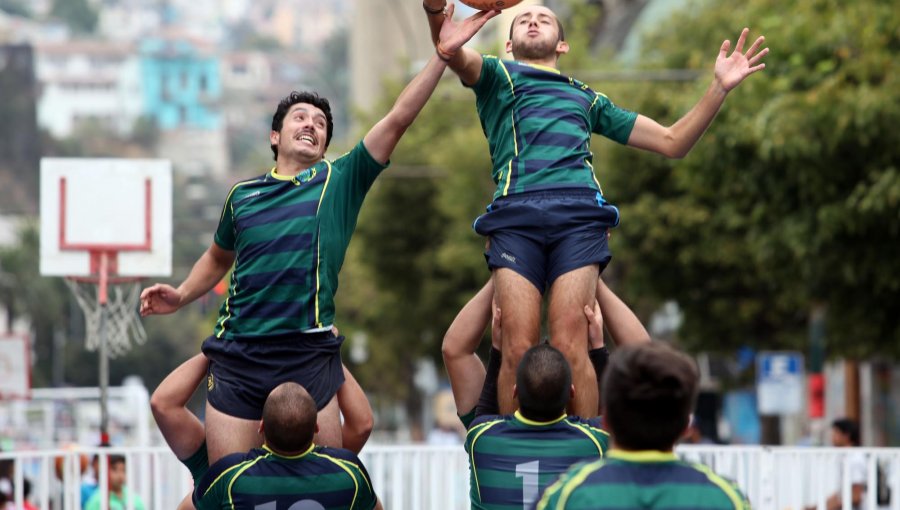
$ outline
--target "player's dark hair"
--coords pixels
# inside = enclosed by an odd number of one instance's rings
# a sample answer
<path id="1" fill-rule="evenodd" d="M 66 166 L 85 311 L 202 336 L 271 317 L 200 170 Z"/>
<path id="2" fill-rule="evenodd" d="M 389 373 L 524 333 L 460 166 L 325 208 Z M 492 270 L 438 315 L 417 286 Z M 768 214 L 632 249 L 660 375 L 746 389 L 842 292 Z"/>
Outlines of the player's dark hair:
<path id="1" fill-rule="evenodd" d="M 686 429 L 698 395 L 698 369 L 691 358 L 662 342 L 653 342 L 632 346 L 624 346 L 617 349 L 611 356 L 602 380 L 603 419 L 617 445 L 627 450 L 670 450 Z"/>
<path id="2" fill-rule="evenodd" d="M 554 15 L 557 24 L 558 30 L 558 42 L 565 41 L 565 33 L 564 28 L 560 20 Z M 514 25 L 519 16 L 515 16 L 510 25 L 509 32 L 509 39 L 512 39 Z"/>
<path id="3" fill-rule="evenodd" d="M 124 455 L 118 454 L 112 454 L 108 456 L 108 465 L 110 468 L 115 465 L 122 464 L 126 464 L 126 459 Z"/>
<path id="4" fill-rule="evenodd" d="M 299 103 L 303 103 L 310 104 L 321 110 L 325 114 L 327 127 L 327 135 L 325 145 L 325 149 L 329 146 L 333 133 L 333 118 L 329 101 L 325 98 L 320 96 L 314 92 L 301 92 L 293 91 L 280 101 L 273 116 L 271 128 L 272 131 L 280 132 L 283 126 L 284 119 L 292 106 Z M 273 144 L 270 146 L 273 152 L 274 159 L 277 160 L 277 146 Z"/>
<path id="5" fill-rule="evenodd" d="M 855 446 L 860 446 L 860 432 L 858 422 L 848 418 L 839 418 L 832 422 L 831 426 L 847 436 L 851 443 Z"/>
<path id="6" fill-rule="evenodd" d="M 265 401 L 262 419 L 266 443 L 271 448 L 280 452 L 291 453 L 303 451 L 308 448 L 314 437 L 317 417 L 317 409 L 315 401 L 301 385 L 291 382 L 285 382 L 273 389 Z"/>
<path id="7" fill-rule="evenodd" d="M 571 368 L 561 352 L 548 344 L 540 344 L 526 351 L 519 364 L 516 376 L 516 386 L 521 414 L 526 418 L 537 421 L 550 421 L 562 416 L 571 397 L 570 390 L 572 382 Z"/>

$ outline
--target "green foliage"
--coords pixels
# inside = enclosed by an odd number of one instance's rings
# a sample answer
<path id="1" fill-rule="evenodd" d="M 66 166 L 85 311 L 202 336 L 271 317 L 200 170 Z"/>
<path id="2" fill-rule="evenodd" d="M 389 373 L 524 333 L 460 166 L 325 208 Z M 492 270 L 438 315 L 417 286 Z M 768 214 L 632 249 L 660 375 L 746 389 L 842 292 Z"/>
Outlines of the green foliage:
<path id="1" fill-rule="evenodd" d="M 33 361 L 35 365 L 32 375 L 32 384 L 37 387 L 50 383 L 51 364 L 54 356 L 53 335 L 67 324 L 69 305 L 68 301 L 69 291 L 60 278 L 43 278 L 39 272 L 39 232 L 36 224 L 25 224 L 19 233 L 19 241 L 16 247 L 0 248 L 0 270 L 3 278 L 0 282 L 0 303 L 14 315 L 28 317 L 33 325 Z M 5 330 L 7 324 L 0 325 Z"/>
<path id="2" fill-rule="evenodd" d="M 744 25 L 768 36 L 767 70 L 752 77 L 732 92 L 708 133 L 685 159 L 674 161 L 595 138 L 595 167 L 606 196 L 620 207 L 623 223 L 612 235 L 613 262 L 605 273 L 636 308 L 647 312 L 667 300 L 677 300 L 685 316 L 678 340 L 689 349 L 730 351 L 744 344 L 764 349 L 805 348 L 810 310 L 819 303 L 828 307 L 828 347 L 830 355 L 896 354 L 900 347 L 900 322 L 891 307 L 900 300 L 900 186 L 900 130 L 900 89 L 892 64 L 899 45 L 900 12 L 885 1 L 777 3 L 773 0 L 753 0 L 738 5 L 703 2 L 670 17 L 644 42 L 639 69 L 695 69 L 705 72 L 697 82 L 632 82 L 590 83 L 620 104 L 669 125 L 689 111 L 706 90 L 720 43 L 737 36 Z M 472 220 L 484 210 L 493 190 L 487 146 L 474 110 L 473 96 L 451 77 L 442 85 L 398 147 L 392 164 L 368 197 L 342 276 L 338 321 L 344 333 L 368 332 L 370 360 L 353 369 L 367 390 L 410 398 L 412 368 L 419 357 L 438 357 L 441 335 L 461 306 L 489 276 L 481 256 L 484 241 L 471 231 Z M 572 20 L 565 20 L 572 51 L 561 60 L 562 69 L 608 70 L 611 62 L 586 53 L 587 30 L 598 10 L 573 2 Z M 430 169 L 416 180 L 396 177 L 412 166 Z M 385 93 L 384 112 L 400 91 L 397 85 Z"/>
<path id="3" fill-rule="evenodd" d="M 711 4 L 702 9 L 687 9 L 645 42 L 646 67 L 710 69 L 722 39 L 735 37 L 745 24 L 768 37 L 767 69 L 733 91 L 716 121 L 692 153 L 682 161 L 670 162 L 655 156 L 615 148 L 606 164 L 611 175 L 600 177 L 608 194 L 623 210 L 623 225 L 613 243 L 633 294 L 678 300 L 686 314 L 681 336 L 690 347 L 727 349 L 744 343 L 767 348 L 805 345 L 808 312 L 815 301 L 827 305 L 829 353 L 856 356 L 899 351 L 900 323 L 888 308 L 900 298 L 900 260 L 894 252 L 900 243 L 900 183 L 897 166 L 900 156 L 896 126 L 900 119 L 900 89 L 890 63 L 900 42 L 896 28 L 900 16 L 889 2 L 869 1 L 848 3 L 823 1 L 789 4 L 758 0 L 738 6 Z M 668 83 L 625 87 L 615 93 L 622 103 L 666 124 L 673 122 L 701 96 L 705 82 L 679 89 Z"/>
<path id="4" fill-rule="evenodd" d="M 341 291 L 338 295 L 338 325 L 349 338 L 354 330 L 364 330 L 368 334 L 370 359 L 364 365 L 350 368 L 368 391 L 406 400 L 410 411 L 417 412 L 418 395 L 411 387 L 417 361 L 423 358 L 440 359 L 440 345 L 445 328 L 465 302 L 489 276 L 480 253 L 484 243 L 470 228 L 472 220 L 489 202 L 493 188 L 485 139 L 475 114 L 470 93 L 461 91 L 455 79 L 441 84 L 416 122 L 404 136 L 392 157 L 392 165 L 378 180 L 367 198 L 341 277 Z M 385 94 L 383 110 L 387 109 L 399 93 L 402 85 L 393 83 Z M 366 120 L 363 125 L 373 125 L 379 115 Z"/>
<path id="5" fill-rule="evenodd" d="M 94 9 L 87 0 L 54 0 L 51 10 L 51 16 L 61 19 L 76 33 L 91 33 L 95 30 L 99 17 L 97 10 Z"/>

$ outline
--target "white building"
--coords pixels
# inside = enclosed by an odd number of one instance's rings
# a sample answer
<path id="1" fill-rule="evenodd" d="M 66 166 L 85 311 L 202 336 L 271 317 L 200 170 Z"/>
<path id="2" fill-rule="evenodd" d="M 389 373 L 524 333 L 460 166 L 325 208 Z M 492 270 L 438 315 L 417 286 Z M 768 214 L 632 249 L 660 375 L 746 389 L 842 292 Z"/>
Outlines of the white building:
<path id="1" fill-rule="evenodd" d="M 109 129 L 120 135 L 128 135 L 143 110 L 142 90 L 140 85 L 139 62 L 133 49 L 128 45 L 89 41 L 71 41 L 66 43 L 37 44 L 35 52 L 35 72 L 41 90 L 38 105 L 38 125 L 59 138 L 67 137 L 80 128 L 90 125 Z"/>

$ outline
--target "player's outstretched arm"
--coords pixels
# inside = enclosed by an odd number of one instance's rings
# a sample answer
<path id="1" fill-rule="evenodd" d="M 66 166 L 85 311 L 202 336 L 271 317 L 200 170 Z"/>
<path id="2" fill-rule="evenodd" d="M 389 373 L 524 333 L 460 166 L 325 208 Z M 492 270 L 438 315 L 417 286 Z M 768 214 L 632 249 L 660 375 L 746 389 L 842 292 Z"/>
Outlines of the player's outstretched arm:
<path id="1" fill-rule="evenodd" d="M 475 408 L 484 384 L 486 371 L 482 362 L 475 353 L 487 326 L 491 320 L 491 307 L 493 296 L 493 285 L 490 279 L 485 285 L 460 311 L 446 332 L 442 344 L 442 355 L 450 382 L 457 410 L 463 416 Z"/>
<path id="2" fill-rule="evenodd" d="M 628 145 L 655 152 L 673 158 L 682 158 L 690 151 L 711 123 L 724 101 L 728 93 L 737 86 L 748 76 L 765 68 L 761 60 L 769 52 L 768 48 L 760 49 L 765 40 L 763 36 L 758 37 L 747 51 L 742 51 L 749 32 L 749 28 L 744 28 L 739 37 L 733 53 L 727 55 L 732 43 L 728 40 L 723 41 L 715 65 L 715 77 L 704 95 L 692 109 L 670 127 L 664 127 L 653 120 L 642 115 L 638 116 L 628 141 Z"/>
<path id="3" fill-rule="evenodd" d="M 339 407 L 344 419 L 342 426 L 342 447 L 359 454 L 369 437 L 374 425 L 373 413 L 366 396 L 360 385 L 346 367 L 342 366 L 345 380 L 339 389 L 337 393 Z"/>
<path id="4" fill-rule="evenodd" d="M 387 115 L 368 132 L 363 141 L 366 148 L 375 160 L 381 163 L 386 163 L 400 139 L 424 106 L 436 87 L 446 66 L 446 59 L 455 54 L 488 20 L 496 15 L 498 11 L 483 11 L 473 15 L 460 23 L 453 22 L 448 15 L 442 26 L 437 54 L 432 57 L 425 66 L 404 89 Z M 453 10 L 452 5 L 448 8 L 451 16 Z"/>
<path id="5" fill-rule="evenodd" d="M 648 332 L 633 311 L 606 285 L 604 281 L 600 278 L 597 285 L 596 297 L 605 322 L 606 327 L 617 346 L 640 344 L 651 340 Z"/>
<path id="6" fill-rule="evenodd" d="M 165 440 L 178 459 L 185 460 L 197 452 L 205 441 L 205 431 L 203 425 L 197 417 L 185 407 L 194 392 L 207 373 L 208 359 L 202 354 L 197 354 L 177 367 L 164 379 L 153 393 L 150 400 L 151 410 Z"/>
<path id="7" fill-rule="evenodd" d="M 143 290 L 141 294 L 140 312 L 142 316 L 172 313 L 209 291 L 223 278 L 234 262 L 235 258 L 235 252 L 223 249 L 213 242 L 204 254 L 200 257 L 183 283 L 176 288 L 166 284 L 156 284 Z"/>
<path id="8" fill-rule="evenodd" d="M 479 52 L 466 48 L 461 48 L 448 62 L 448 66 L 459 76 L 463 83 L 470 86 L 475 84 L 480 77 L 482 65 L 482 57 Z M 433 44 L 437 46 L 439 40 L 441 28 L 445 17 L 451 14 L 446 0 L 424 0 L 423 5 L 429 25 Z"/>

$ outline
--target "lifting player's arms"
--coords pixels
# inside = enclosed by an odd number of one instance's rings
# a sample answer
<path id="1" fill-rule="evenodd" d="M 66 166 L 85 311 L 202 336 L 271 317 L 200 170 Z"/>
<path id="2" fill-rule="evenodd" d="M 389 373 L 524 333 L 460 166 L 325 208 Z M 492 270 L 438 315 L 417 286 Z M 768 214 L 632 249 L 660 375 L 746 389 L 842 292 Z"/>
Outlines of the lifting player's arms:
<path id="1" fill-rule="evenodd" d="M 228 195 L 213 242 L 178 288 L 158 283 L 142 292 L 141 313 L 145 315 L 171 313 L 209 291 L 234 264 L 228 298 L 223 303 L 213 335 L 204 342 L 203 350 L 210 362 L 210 378 L 206 414 L 206 439 L 211 463 L 231 452 L 241 452 L 259 444 L 257 425 L 267 393 L 283 381 L 299 382 L 315 399 L 319 423 L 318 442 L 341 446 L 341 433 L 337 403 L 334 396 L 343 381 L 339 350 L 343 338 L 331 334 L 338 274 L 366 192 L 386 165 L 398 141 L 429 98 L 447 65 L 436 54 L 400 95 L 392 108 L 349 153 L 331 162 L 323 158 L 333 130 L 328 102 L 314 94 L 292 94 L 282 101 L 273 119 L 270 141 L 276 167 L 260 177 L 237 184 Z M 443 48 L 454 52 L 497 13 L 481 12 L 460 23 L 446 21 L 440 36 Z"/>
<path id="2" fill-rule="evenodd" d="M 491 149 L 492 174 L 498 188 L 489 210 L 476 221 L 475 231 L 491 239 L 486 254 L 501 309 L 517 309 L 517 314 L 504 314 L 504 356 L 499 379 L 501 412 L 508 413 L 516 407 L 511 391 L 515 370 L 523 352 L 538 341 L 542 295 L 549 289 L 549 326 L 551 343 L 564 353 L 572 366 L 576 384 L 581 389 L 571 408 L 575 414 L 589 414 L 596 397 L 594 375 L 584 354 L 587 334 L 580 310 L 592 300 L 594 282 L 611 257 L 603 232 L 618 223 L 618 210 L 606 202 L 591 166 L 590 137 L 594 132 L 628 145 L 676 158 L 685 156 L 707 128 L 729 92 L 749 75 L 765 67 L 761 60 L 769 50 L 760 48 L 763 40 L 760 36 L 744 54 L 743 49 L 748 30 L 742 31 L 734 52 L 729 56 L 730 42 L 724 41 L 715 64 L 715 78 L 697 105 L 668 128 L 649 118 L 621 108 L 580 81 L 559 74 L 556 61 L 570 49 L 561 24 L 552 10 L 542 6 L 528 6 L 517 9 L 506 48 L 515 60 L 506 61 L 465 48 L 450 59 L 450 66 L 476 94 L 476 106 Z M 435 42 L 442 19 L 443 0 L 425 0 L 426 14 Z"/>

